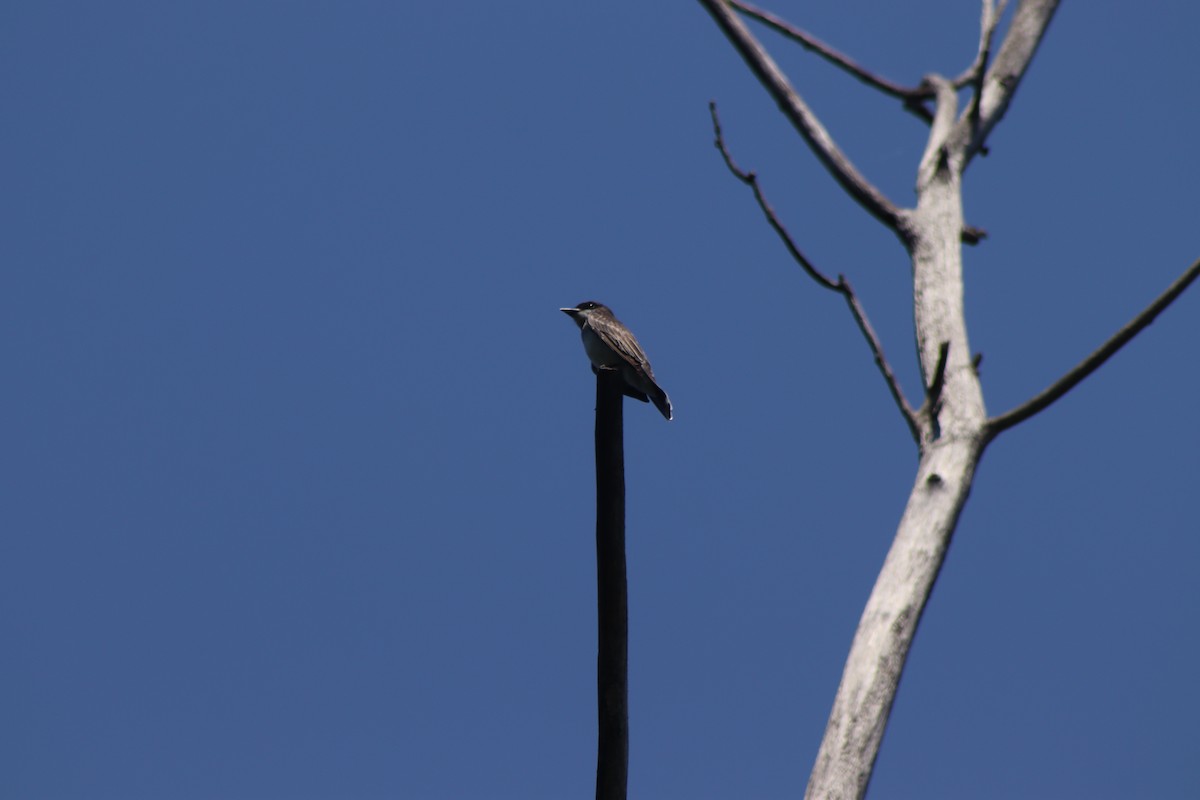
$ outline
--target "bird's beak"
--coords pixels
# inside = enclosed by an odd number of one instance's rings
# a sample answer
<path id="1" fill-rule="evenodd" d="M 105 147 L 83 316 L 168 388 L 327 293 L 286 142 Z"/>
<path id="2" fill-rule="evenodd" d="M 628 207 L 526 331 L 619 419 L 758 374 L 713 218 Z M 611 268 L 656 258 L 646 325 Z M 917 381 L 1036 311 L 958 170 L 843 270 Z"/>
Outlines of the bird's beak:
<path id="1" fill-rule="evenodd" d="M 560 308 L 559 310 L 569 315 L 570 316 L 574 316 L 580 313 L 578 308 Z"/>

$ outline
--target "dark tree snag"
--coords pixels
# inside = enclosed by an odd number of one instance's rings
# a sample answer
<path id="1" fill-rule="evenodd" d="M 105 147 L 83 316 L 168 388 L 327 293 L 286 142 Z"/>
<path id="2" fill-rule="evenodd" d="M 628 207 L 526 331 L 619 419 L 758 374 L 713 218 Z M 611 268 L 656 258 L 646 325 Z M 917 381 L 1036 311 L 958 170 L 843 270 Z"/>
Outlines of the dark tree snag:
<path id="1" fill-rule="evenodd" d="M 625 800 L 627 789 L 628 767 L 628 621 L 625 534 L 625 498 L 623 452 L 623 380 L 619 372 L 599 369 L 597 376 L 595 443 L 597 499 L 596 539 L 598 602 L 598 649 L 597 664 L 598 704 L 598 746 L 596 784 L 596 800 Z"/>

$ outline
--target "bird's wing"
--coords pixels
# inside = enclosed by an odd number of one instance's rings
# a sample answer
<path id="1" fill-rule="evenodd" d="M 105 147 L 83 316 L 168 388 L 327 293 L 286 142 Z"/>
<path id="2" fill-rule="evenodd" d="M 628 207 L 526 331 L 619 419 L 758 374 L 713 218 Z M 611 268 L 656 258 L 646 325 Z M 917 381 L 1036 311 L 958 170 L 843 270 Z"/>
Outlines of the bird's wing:
<path id="1" fill-rule="evenodd" d="M 626 361 L 643 372 L 653 380 L 653 374 L 647 357 L 637 341 L 626 328 L 612 325 L 606 320 L 599 323 L 594 320 L 589 323 L 600 339 Z"/>

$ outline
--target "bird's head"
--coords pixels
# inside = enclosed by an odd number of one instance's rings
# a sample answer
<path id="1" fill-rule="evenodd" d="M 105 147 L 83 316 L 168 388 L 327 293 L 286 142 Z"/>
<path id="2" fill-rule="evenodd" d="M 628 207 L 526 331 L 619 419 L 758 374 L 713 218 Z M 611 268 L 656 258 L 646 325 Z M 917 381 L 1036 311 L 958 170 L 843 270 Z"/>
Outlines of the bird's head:
<path id="1" fill-rule="evenodd" d="M 569 316 L 582 328 L 586 321 L 594 315 L 607 315 L 611 316 L 611 312 L 607 307 L 600 303 L 593 301 L 586 301 L 579 303 L 576 307 L 564 308 L 559 309 Z"/>

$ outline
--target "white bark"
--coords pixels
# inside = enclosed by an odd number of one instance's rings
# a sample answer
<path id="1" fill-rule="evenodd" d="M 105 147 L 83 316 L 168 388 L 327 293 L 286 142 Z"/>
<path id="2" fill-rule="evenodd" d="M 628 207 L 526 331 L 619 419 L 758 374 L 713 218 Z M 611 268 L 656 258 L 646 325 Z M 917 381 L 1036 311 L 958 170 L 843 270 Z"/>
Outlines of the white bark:
<path id="1" fill-rule="evenodd" d="M 961 153 L 950 153 L 937 141 L 948 133 L 945 121 L 953 118 L 955 93 L 945 82 L 927 151 L 920 170 L 917 208 L 905 215 L 913 269 L 914 318 L 922 372 L 927 386 L 932 385 L 943 343 L 949 343 L 940 397 L 921 419 L 921 454 L 916 479 L 894 540 L 860 620 L 806 794 L 810 798 L 859 798 L 865 794 L 903 669 L 919 621 L 941 567 L 985 445 L 987 419 L 981 386 L 972 363 L 964 316 L 961 241 L 963 222 L 960 177 Z"/>
<path id="2" fill-rule="evenodd" d="M 920 458 L 916 479 L 893 543 L 859 623 L 806 792 L 808 798 L 861 798 L 866 792 L 908 652 L 972 484 L 976 466 L 988 439 L 988 421 L 979 380 L 972 363 L 963 303 L 962 240 L 964 225 L 961 191 L 962 172 L 1007 109 L 1014 89 L 1028 66 L 1056 6 L 1058 0 L 1022 0 L 993 65 L 972 80 L 978 91 L 962 115 L 958 115 L 956 90 L 950 81 L 933 75 L 925 80 L 934 90 L 935 108 L 928 143 L 917 172 L 917 207 L 898 210 L 856 171 L 768 54 L 725 1 L 700 0 L 836 180 L 870 212 L 897 233 L 908 251 L 912 262 L 914 323 L 921 370 L 930 394 L 917 418 Z M 985 0 L 977 70 L 985 67 L 995 9 Z"/>
<path id="3" fill-rule="evenodd" d="M 905 663 L 924 607 L 943 562 L 961 509 L 967 498 L 982 445 L 981 439 L 944 437 L 926 449 L 920 461 L 915 482 L 895 538 L 861 618 L 846 664 L 806 794 L 807 798 L 859 798 L 865 794 Z"/>
<path id="4" fill-rule="evenodd" d="M 858 172 L 730 5 L 735 0 L 699 0 L 837 182 L 869 212 L 896 233 L 909 254 L 912 266 L 915 337 L 927 396 L 921 408 L 914 412 L 896 385 L 879 344 L 845 279 L 831 280 L 809 263 L 763 196 L 754 174 L 737 168 L 726 148 L 714 110 L 717 144 L 732 173 L 753 188 L 759 204 L 798 262 L 819 284 L 846 296 L 921 450 L 916 479 L 893 542 L 858 625 L 806 793 L 807 798 L 861 798 L 865 794 L 915 631 L 946 555 L 983 450 L 996 434 L 1040 411 L 1090 374 L 1200 277 L 1199 260 L 1162 295 L 1104 345 L 1042 393 L 1016 409 L 989 421 L 968 338 L 963 298 L 962 241 L 968 234 L 963 215 L 961 177 L 1007 110 L 1057 8 L 1058 0 L 1020 0 L 1002 43 L 988 63 L 999 10 L 992 0 L 983 0 L 979 52 L 971 68 L 953 80 L 928 75 L 919 87 L 907 89 L 871 74 L 827 46 L 770 15 L 739 1 L 741 9 L 822 52 L 828 60 L 910 105 L 934 100 L 928 143 L 917 170 L 915 209 L 899 209 Z M 961 115 L 958 110 L 958 88 L 975 90 Z"/>

